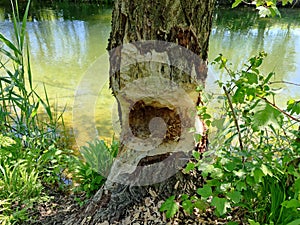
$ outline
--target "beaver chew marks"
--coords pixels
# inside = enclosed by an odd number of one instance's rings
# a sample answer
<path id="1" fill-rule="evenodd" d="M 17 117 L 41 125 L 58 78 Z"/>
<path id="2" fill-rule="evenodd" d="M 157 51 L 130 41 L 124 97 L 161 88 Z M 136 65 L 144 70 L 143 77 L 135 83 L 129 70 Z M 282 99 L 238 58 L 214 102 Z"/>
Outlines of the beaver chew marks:
<path id="1" fill-rule="evenodd" d="M 171 141 L 178 141 L 181 135 L 181 122 L 179 114 L 176 111 L 165 106 L 156 101 L 147 104 L 142 100 L 135 102 L 129 113 L 129 124 L 131 131 L 134 136 L 142 139 L 155 138 L 160 138 L 165 143 Z"/>

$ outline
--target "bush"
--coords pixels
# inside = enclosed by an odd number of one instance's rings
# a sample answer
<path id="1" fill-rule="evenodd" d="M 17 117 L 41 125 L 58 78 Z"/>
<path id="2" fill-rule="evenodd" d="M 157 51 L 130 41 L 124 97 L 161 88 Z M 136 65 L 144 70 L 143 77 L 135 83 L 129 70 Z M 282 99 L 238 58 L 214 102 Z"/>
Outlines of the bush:
<path id="1" fill-rule="evenodd" d="M 78 183 L 78 187 L 74 190 L 77 192 L 85 192 L 86 198 L 90 198 L 104 183 L 109 173 L 112 164 L 114 159 L 117 155 L 119 147 L 119 143 L 117 141 L 113 140 L 110 147 L 102 140 L 97 140 L 90 143 L 86 146 L 82 147 L 80 151 L 82 155 L 83 159 L 76 157 L 73 158 L 73 168 L 71 169 L 73 174 L 73 180 Z"/>
<path id="2" fill-rule="evenodd" d="M 0 217 L 0 223 L 14 223 L 18 221 L 27 221 L 27 211 L 32 208 L 34 203 L 38 203 L 47 200 L 47 192 L 49 191 L 44 189 L 49 186 L 51 190 L 66 190 L 66 185 L 64 181 L 64 172 L 69 165 L 71 151 L 59 150 L 52 146 L 45 150 L 34 149 L 28 148 L 24 148 L 20 140 L 16 138 L 16 140 L 6 136 L 0 135 L 0 210 L 2 214 Z"/>
<path id="3" fill-rule="evenodd" d="M 195 195 L 183 195 L 176 200 L 173 195 L 168 199 L 160 210 L 166 211 L 169 217 L 174 216 L 179 209 L 171 211 L 175 207 L 168 207 L 178 203 L 190 215 L 195 207 L 202 211 L 208 206 L 214 209 L 215 216 L 224 217 L 234 214 L 243 215 L 243 221 L 252 224 L 298 224 L 300 215 L 300 138 L 299 128 L 300 101 L 289 100 L 285 110 L 281 109 L 275 104 L 276 94 L 273 90 L 271 80 L 275 73 L 271 73 L 266 76 L 260 73 L 259 69 L 266 55 L 263 51 L 258 56 L 252 57 L 241 71 L 232 71 L 227 65 L 227 59 L 221 55 L 213 62 L 228 73 L 228 78 L 226 82 L 217 81 L 219 85 L 225 94 L 217 99 L 223 107 L 223 113 L 212 121 L 210 129 L 214 129 L 216 133 L 210 144 L 209 151 L 202 154 L 198 152 L 193 153 L 194 159 L 188 163 L 185 172 L 189 173 L 195 169 L 200 171 L 204 181 L 203 186 L 198 188 Z M 210 116 L 203 117 L 203 113 L 208 114 L 203 108 L 210 108 L 204 104 L 197 107 L 198 113 L 202 119 L 207 118 L 211 121 Z"/>
<path id="4" fill-rule="evenodd" d="M 25 45 L 26 27 L 26 23 L 30 2 L 28 2 L 22 21 L 20 21 L 17 0 L 13 4 L 13 19 L 15 38 L 15 43 L 9 40 L 0 34 L 1 53 L 0 67 L 5 73 L 0 76 L 0 147 L 0 224 L 13 224 L 23 222 L 28 220 L 28 211 L 34 204 L 46 199 L 46 195 L 45 186 L 55 190 L 61 190 L 65 189 L 64 174 L 68 165 L 72 151 L 64 150 L 59 150 L 56 146 L 59 141 L 59 137 L 58 124 L 63 115 L 57 115 L 53 113 L 47 95 L 46 89 L 44 87 L 45 101 L 33 90 L 32 76 L 30 66 L 30 58 L 28 49 Z"/>

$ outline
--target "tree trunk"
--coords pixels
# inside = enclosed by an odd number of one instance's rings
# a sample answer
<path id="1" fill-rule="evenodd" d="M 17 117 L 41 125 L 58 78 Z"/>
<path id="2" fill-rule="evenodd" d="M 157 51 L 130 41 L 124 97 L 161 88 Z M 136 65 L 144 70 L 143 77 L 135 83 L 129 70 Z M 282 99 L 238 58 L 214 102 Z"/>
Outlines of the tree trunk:
<path id="1" fill-rule="evenodd" d="M 195 118 L 199 128 L 199 119 L 195 114 L 194 109 L 201 99 L 195 92 L 195 87 L 200 84 L 204 85 L 207 75 L 207 54 L 209 39 L 212 23 L 214 0 L 116 0 L 113 11 L 112 28 L 108 46 L 110 57 L 110 87 L 119 104 L 119 113 L 121 129 L 120 139 L 121 143 L 119 154 L 112 167 L 105 186 L 95 196 L 77 219 L 77 223 L 85 217 L 89 216 L 89 224 L 94 224 L 107 219 L 114 220 L 119 218 L 124 208 L 134 201 L 138 200 L 147 193 L 147 189 L 150 185 L 160 193 L 168 195 L 175 192 L 174 186 L 179 180 L 181 184 L 187 184 L 189 178 L 182 176 L 180 170 L 189 159 L 190 154 L 195 147 L 194 138 L 189 129 L 195 126 Z M 195 130 L 203 136 L 203 130 Z"/>
<path id="2" fill-rule="evenodd" d="M 131 174 L 141 162 L 145 164 L 153 164 L 169 157 L 170 153 L 177 152 L 178 146 L 183 147 L 189 152 L 194 146 L 192 135 L 188 132 L 194 125 L 195 117 L 191 116 L 191 112 L 195 106 L 197 98 L 192 94 L 199 83 L 204 84 L 207 74 L 207 53 L 212 21 L 213 0 L 198 1 L 194 0 L 185 1 L 179 0 L 150 0 L 145 1 L 135 0 L 124 0 L 116 1 L 113 13 L 112 28 L 108 48 L 110 52 L 110 86 L 119 104 L 119 113 L 121 125 L 121 147 L 117 165 L 113 168 L 117 173 L 109 177 L 114 181 L 121 183 L 127 183 L 130 176 L 120 176 L 121 173 Z M 144 177 L 139 177 L 136 181 L 128 183 L 140 185 L 155 183 L 162 180 L 155 178 L 150 181 L 140 180 Z M 127 171 L 122 170 L 122 164 L 131 164 L 123 169 Z M 146 179 L 152 179 L 148 175 Z"/>

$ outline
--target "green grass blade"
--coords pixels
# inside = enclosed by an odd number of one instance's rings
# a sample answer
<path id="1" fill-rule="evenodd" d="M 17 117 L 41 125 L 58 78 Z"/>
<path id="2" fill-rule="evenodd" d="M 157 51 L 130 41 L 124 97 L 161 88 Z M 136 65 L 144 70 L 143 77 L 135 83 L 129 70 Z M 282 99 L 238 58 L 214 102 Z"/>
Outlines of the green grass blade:
<path id="1" fill-rule="evenodd" d="M 28 44 L 27 45 L 27 68 L 28 66 L 27 70 L 29 83 L 30 89 L 31 90 L 33 89 L 32 80 L 32 76 L 30 62 L 30 54 Z"/>
<path id="2" fill-rule="evenodd" d="M 22 53 L 11 41 L 6 38 L 5 37 L 5 36 L 0 33 L 0 41 L 1 41 L 9 48 L 14 51 L 16 55 L 19 54 L 17 55 L 22 55 Z M 4 50 L 3 48 L 0 50 Z"/>
<path id="3" fill-rule="evenodd" d="M 20 64 L 20 62 L 19 58 L 9 52 L 4 49 L 0 49 L 0 53 L 4 54 L 7 58 L 8 56 L 8 61 L 9 59 L 11 60 L 18 64 Z M 1 63 L 1 67 L 5 69 L 6 68 L 4 64 Z"/>
<path id="4" fill-rule="evenodd" d="M 23 18 L 21 31 L 20 36 L 20 43 L 23 48 L 25 36 L 26 31 L 26 27 L 28 15 L 29 8 L 30 4 L 30 0 L 28 0 L 28 1 L 25 12 Z"/>
<path id="5" fill-rule="evenodd" d="M 11 84 L 11 80 L 9 78 L 5 77 L 0 77 L 0 82 L 2 82 L 7 83 L 5 84 L 10 85 Z M 2 84 L 3 83 L 1 83 L 1 84 Z"/>
<path id="6" fill-rule="evenodd" d="M 18 18 L 19 18 L 18 13 L 19 15 L 18 10 L 18 5 L 17 0 L 15 0 L 16 5 L 14 4 L 12 0 L 11 1 L 13 16 L 13 22 L 15 35 L 17 43 L 17 45 L 20 51 L 22 51 L 22 49 L 20 47 L 20 38 L 19 40 L 20 35 L 18 23 L 19 23 Z M 17 10 L 17 14 L 16 12 L 15 10 Z"/>
<path id="7" fill-rule="evenodd" d="M 52 124 L 53 120 L 53 115 L 52 113 L 50 104 L 48 96 L 45 85 L 43 85 L 44 89 L 44 91 L 46 102 L 44 101 L 40 98 L 42 103 L 44 107 L 51 122 Z"/>

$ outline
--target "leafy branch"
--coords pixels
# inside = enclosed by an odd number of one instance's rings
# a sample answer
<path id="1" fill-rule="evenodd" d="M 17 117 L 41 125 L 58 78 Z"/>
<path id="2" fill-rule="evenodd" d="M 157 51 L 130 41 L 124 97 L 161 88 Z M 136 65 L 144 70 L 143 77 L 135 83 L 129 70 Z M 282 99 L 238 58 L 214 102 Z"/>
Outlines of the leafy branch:
<path id="1" fill-rule="evenodd" d="M 228 103 L 230 107 L 232 113 L 233 119 L 235 123 L 236 128 L 237 128 L 239 143 L 241 151 L 243 151 L 244 147 L 243 149 L 243 145 L 242 138 L 239 125 L 236 115 L 234 111 L 233 105 L 228 91 L 227 90 L 225 86 L 223 86 L 223 89 L 228 101 Z"/>
<path id="2" fill-rule="evenodd" d="M 193 151 L 193 158 L 187 165 L 183 172 L 201 176 L 202 183 L 200 187 L 189 193 L 170 197 L 162 204 L 160 211 L 165 212 L 166 217 L 171 219 L 182 212 L 186 215 L 192 215 L 196 212 L 207 212 L 207 207 L 214 211 L 215 216 L 225 218 L 234 215 L 243 215 L 242 218 L 232 218 L 230 224 L 239 224 L 235 220 L 252 225 L 267 224 L 285 225 L 299 224 L 300 213 L 299 209 L 300 205 L 300 187 L 299 152 L 300 148 L 299 139 L 299 131 L 296 127 L 300 120 L 294 115 L 300 115 L 300 101 L 288 100 L 286 110 L 283 110 L 267 99 L 273 98 L 275 103 L 276 93 L 270 86 L 270 79 L 275 76 L 273 72 L 265 76 L 259 71 L 266 53 L 262 52 L 252 58 L 238 71 L 232 71 L 227 65 L 227 60 L 223 55 L 219 55 L 213 63 L 218 64 L 220 69 L 224 69 L 229 74 L 225 82 L 218 81 L 219 86 L 224 90 L 223 97 L 218 97 L 224 107 L 219 117 L 207 115 L 206 109 L 209 105 L 199 107 L 201 114 L 212 121 L 206 125 L 212 126 L 217 130 L 211 141 L 207 152 L 201 153 L 197 151 Z M 239 147 L 234 140 L 238 136 Z"/>
<path id="3" fill-rule="evenodd" d="M 280 111 L 280 112 L 288 117 L 293 120 L 300 123 L 300 119 L 297 118 L 293 116 L 285 111 L 281 109 L 276 105 L 268 100 L 267 98 L 257 95 L 257 97 L 263 100 L 268 104 L 270 105 L 277 110 Z"/>
<path id="4" fill-rule="evenodd" d="M 280 12 L 277 7 L 277 4 L 280 3 L 284 6 L 288 4 L 293 4 L 293 0 L 261 0 L 251 1 L 239 0 L 235 0 L 233 4 L 232 3 L 232 8 L 234 8 L 241 4 L 241 3 L 255 6 L 256 8 L 259 12 L 260 17 L 267 17 L 272 16 L 270 17 L 279 16 L 279 17 L 281 16 Z"/>

